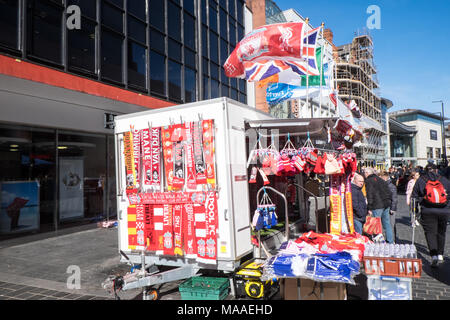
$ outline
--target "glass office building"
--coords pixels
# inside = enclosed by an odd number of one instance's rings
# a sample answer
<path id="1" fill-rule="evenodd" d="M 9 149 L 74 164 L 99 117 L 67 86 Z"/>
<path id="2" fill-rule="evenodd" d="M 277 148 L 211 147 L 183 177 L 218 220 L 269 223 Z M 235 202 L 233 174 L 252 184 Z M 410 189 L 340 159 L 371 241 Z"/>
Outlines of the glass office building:
<path id="1" fill-rule="evenodd" d="M 241 102 L 247 103 L 246 81 L 226 78 L 222 66 L 244 33 L 244 0 L 1 0 L 0 5 L 0 185 L 1 191 L 0 240 L 37 232 L 55 231 L 65 227 L 111 218 L 116 215 L 115 194 L 115 162 L 113 130 L 105 124 L 105 117 L 159 107 L 225 96 Z"/>

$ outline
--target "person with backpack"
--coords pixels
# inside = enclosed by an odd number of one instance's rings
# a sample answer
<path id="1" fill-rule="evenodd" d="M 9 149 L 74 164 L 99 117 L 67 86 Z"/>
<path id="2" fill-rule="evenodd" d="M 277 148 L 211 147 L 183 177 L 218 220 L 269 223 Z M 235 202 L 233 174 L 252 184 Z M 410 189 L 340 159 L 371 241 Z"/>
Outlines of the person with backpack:
<path id="1" fill-rule="evenodd" d="M 386 235 L 386 242 L 390 243 L 394 243 L 393 234 L 390 219 L 390 208 L 392 200 L 392 196 L 387 184 L 383 179 L 376 175 L 373 168 L 366 168 L 364 171 L 366 191 L 367 205 L 368 213 L 374 217 L 381 217 L 382 226 L 384 231 Z"/>
<path id="2" fill-rule="evenodd" d="M 398 200 L 398 195 L 397 188 L 393 183 L 388 172 L 385 171 L 380 174 L 380 177 L 386 182 L 391 194 L 390 217 L 390 220 L 392 228 L 394 232 L 394 240 L 395 242 L 397 232 L 396 223 L 396 216 Z"/>
<path id="3" fill-rule="evenodd" d="M 444 261 L 444 252 L 447 224 L 448 219 L 450 215 L 450 181 L 444 177 L 439 175 L 436 165 L 432 164 L 428 164 L 425 169 L 425 173 L 418 179 L 414 187 L 411 197 L 419 200 L 421 211 L 421 223 L 423 227 L 430 255 L 432 259 L 432 267 L 436 267 Z"/>

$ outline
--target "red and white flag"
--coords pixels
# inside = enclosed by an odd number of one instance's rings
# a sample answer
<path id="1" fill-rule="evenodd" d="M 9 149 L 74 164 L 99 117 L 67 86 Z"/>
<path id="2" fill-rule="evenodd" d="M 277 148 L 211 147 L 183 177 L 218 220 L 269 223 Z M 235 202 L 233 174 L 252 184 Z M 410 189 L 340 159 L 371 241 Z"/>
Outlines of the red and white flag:
<path id="1" fill-rule="evenodd" d="M 224 67 L 226 76 L 230 77 L 245 78 L 245 71 L 244 62 L 249 61 L 257 61 L 262 59 L 285 60 L 293 60 L 302 58 L 303 50 L 303 23 L 299 22 L 293 22 L 289 23 L 284 23 L 261 26 L 245 36 L 237 45 L 235 49 L 225 62 Z"/>

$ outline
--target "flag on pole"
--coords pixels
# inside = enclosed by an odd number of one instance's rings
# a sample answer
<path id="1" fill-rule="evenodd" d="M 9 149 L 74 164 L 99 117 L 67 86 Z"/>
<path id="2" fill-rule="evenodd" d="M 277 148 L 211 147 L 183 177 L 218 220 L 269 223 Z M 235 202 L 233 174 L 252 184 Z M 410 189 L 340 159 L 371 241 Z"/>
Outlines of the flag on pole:
<path id="1" fill-rule="evenodd" d="M 227 77 L 245 78 L 246 74 L 244 64 L 244 62 L 263 60 L 301 60 L 303 51 L 303 23 L 299 22 L 293 22 L 291 23 L 282 23 L 262 26 L 254 30 L 243 38 L 238 44 L 226 61 L 224 65 L 225 73 Z"/>

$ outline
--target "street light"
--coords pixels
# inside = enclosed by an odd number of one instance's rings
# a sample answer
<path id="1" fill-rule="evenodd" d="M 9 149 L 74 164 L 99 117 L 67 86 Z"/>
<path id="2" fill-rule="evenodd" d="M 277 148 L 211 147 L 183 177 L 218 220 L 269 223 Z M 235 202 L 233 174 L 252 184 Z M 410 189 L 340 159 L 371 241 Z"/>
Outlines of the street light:
<path id="1" fill-rule="evenodd" d="M 436 101 L 432 101 L 432 103 L 441 103 L 442 110 L 441 113 L 441 131 L 442 139 L 443 157 L 443 163 L 445 167 L 446 167 L 448 163 L 447 161 L 446 148 L 445 133 L 444 118 L 445 120 L 444 111 L 444 104 L 442 100 L 438 100 Z"/>

